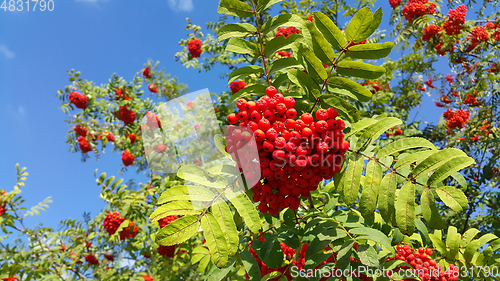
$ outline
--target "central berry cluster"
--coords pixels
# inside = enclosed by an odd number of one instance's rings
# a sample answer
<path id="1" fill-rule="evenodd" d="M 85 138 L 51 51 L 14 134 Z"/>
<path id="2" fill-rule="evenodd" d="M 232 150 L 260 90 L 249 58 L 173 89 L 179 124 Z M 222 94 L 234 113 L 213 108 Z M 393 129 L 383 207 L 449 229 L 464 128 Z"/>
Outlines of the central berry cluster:
<path id="1" fill-rule="evenodd" d="M 437 264 L 435 260 L 430 257 L 433 253 L 433 249 L 420 247 L 417 251 L 408 245 L 403 245 L 397 244 L 397 254 L 395 255 L 395 259 L 398 259 L 407 263 L 413 268 L 422 281 L 453 281 L 458 280 L 459 273 L 457 267 L 452 264 L 444 271 L 441 266 Z"/>
<path id="2" fill-rule="evenodd" d="M 443 27 L 448 35 L 459 35 L 465 22 L 466 15 L 467 11 L 467 6 L 463 5 L 461 5 L 457 7 L 457 8 L 453 10 L 453 9 L 449 10 L 448 15 L 448 19 L 443 25 Z"/>
<path id="3" fill-rule="evenodd" d="M 69 94 L 69 98 L 70 102 L 74 104 L 75 106 L 76 107 L 80 109 L 86 109 L 88 101 L 88 99 L 86 95 L 78 93 L 79 92 L 72 92 Z"/>
<path id="4" fill-rule="evenodd" d="M 90 253 L 89 254 L 84 256 L 87 263 L 88 262 L 90 264 L 94 265 L 98 265 L 99 263 L 98 259 L 96 258 L 94 254 Z"/>
<path id="5" fill-rule="evenodd" d="M 460 129 L 464 128 L 470 117 L 469 111 L 461 109 L 456 111 L 455 112 L 450 109 L 449 109 L 443 113 L 443 116 L 446 120 L 446 126 L 448 127 L 447 131 L 448 135 L 452 130 L 456 128 Z"/>
<path id="6" fill-rule="evenodd" d="M 408 22 L 412 22 L 414 18 L 425 15 L 426 14 L 434 14 L 436 11 L 436 4 L 434 3 L 429 3 L 428 0 L 409 0 L 405 6 L 403 7 L 402 12 Z"/>
<path id="7" fill-rule="evenodd" d="M 200 39 L 191 39 L 188 43 L 188 49 L 191 56 L 191 57 L 195 58 L 200 57 L 200 56 L 202 52 L 201 50 L 202 42 Z"/>
<path id="8" fill-rule="evenodd" d="M 119 212 L 112 212 L 108 211 L 108 213 L 103 221 L 103 225 L 104 229 L 108 232 L 109 236 L 115 234 L 118 228 L 125 219 L 125 218 L 120 216 Z M 132 238 L 136 236 L 139 230 L 137 225 L 136 225 L 131 221 L 129 221 L 129 225 L 123 229 L 120 233 L 120 240 L 124 240 L 127 238 Z"/>
<path id="9" fill-rule="evenodd" d="M 290 208 L 296 210 L 300 204 L 300 196 L 308 198 L 311 191 L 316 190 L 320 182 L 324 179 L 329 179 L 336 173 L 340 172 L 345 153 L 349 148 L 349 143 L 345 141 L 343 130 L 346 124 L 340 119 L 336 119 L 339 113 L 334 108 L 320 109 L 315 113 L 316 121 L 311 113 L 304 113 L 298 119 L 293 97 L 285 97 L 277 92 L 275 87 L 271 86 L 266 89 L 266 95 L 256 102 L 239 99 L 236 106 L 241 110 L 237 113 L 232 113 L 226 118 L 231 125 L 227 128 L 226 143 L 226 150 L 237 163 L 240 170 L 244 172 L 245 178 L 254 188 L 253 202 L 260 202 L 259 210 L 264 213 L 277 214 L 280 209 Z M 249 155 L 238 150 L 248 145 L 254 145 L 258 151 L 258 159 L 253 155 Z M 231 126 L 239 122 L 239 127 Z"/>

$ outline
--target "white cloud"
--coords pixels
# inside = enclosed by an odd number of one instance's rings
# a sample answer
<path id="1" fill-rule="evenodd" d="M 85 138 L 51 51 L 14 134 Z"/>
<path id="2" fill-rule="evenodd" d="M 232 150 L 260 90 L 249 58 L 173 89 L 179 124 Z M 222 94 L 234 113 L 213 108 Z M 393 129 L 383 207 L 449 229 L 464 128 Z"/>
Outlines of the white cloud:
<path id="1" fill-rule="evenodd" d="M 192 11 L 194 7 L 192 1 L 193 0 L 168 0 L 168 3 L 171 9 L 175 11 L 179 11 L 188 12 Z"/>
<path id="2" fill-rule="evenodd" d="M 9 48 L 5 45 L 0 45 L 0 52 L 8 59 L 14 59 L 16 56 L 14 52 L 8 49 Z"/>

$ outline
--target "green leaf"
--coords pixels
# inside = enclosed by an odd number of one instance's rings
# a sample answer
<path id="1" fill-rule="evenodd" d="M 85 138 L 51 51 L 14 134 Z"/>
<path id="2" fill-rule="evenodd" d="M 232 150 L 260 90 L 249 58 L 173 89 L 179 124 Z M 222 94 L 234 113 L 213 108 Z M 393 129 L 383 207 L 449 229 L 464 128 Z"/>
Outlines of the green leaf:
<path id="1" fill-rule="evenodd" d="M 355 202 L 359 192 L 360 186 L 361 176 L 363 169 L 364 163 L 364 159 L 361 155 L 356 155 L 351 159 L 349 159 L 346 170 L 344 180 L 344 186 L 343 190 L 344 198 L 344 202 L 349 206 Z"/>
<path id="2" fill-rule="evenodd" d="M 234 37 L 230 39 L 229 40 L 225 50 L 226 52 L 229 51 L 236 53 L 245 54 L 252 55 L 250 56 L 254 57 L 259 55 L 259 48 L 256 44 L 241 38 Z"/>
<path id="3" fill-rule="evenodd" d="M 251 7 L 247 4 L 237 0 L 220 0 L 217 12 L 220 14 L 222 14 L 241 17 L 249 17 L 253 15 L 253 12 Z"/>
<path id="4" fill-rule="evenodd" d="M 317 83 L 308 75 L 303 72 L 303 71 L 296 69 L 290 69 L 287 73 L 289 79 L 295 84 L 300 87 L 305 91 L 309 92 L 315 98 L 317 98 L 321 96 L 321 90 Z"/>
<path id="5" fill-rule="evenodd" d="M 198 206 L 194 206 L 198 208 L 195 209 L 192 202 L 186 201 L 177 201 L 162 205 L 157 209 L 150 215 L 150 219 L 155 222 L 167 216 L 174 215 L 197 215 L 202 213 L 204 211 Z"/>
<path id="6" fill-rule="evenodd" d="M 330 77 L 328 80 L 327 84 L 332 87 L 347 90 L 353 94 L 357 97 L 359 101 L 367 101 L 371 100 L 372 96 L 372 93 L 364 87 L 353 81 L 349 79 L 341 77 Z M 370 120 L 372 119 L 368 119 L 366 120 Z"/>
<path id="7" fill-rule="evenodd" d="M 104 180 L 106 177 L 106 173 L 102 173 L 97 181 L 98 185 L 102 184 Z"/>
<path id="8" fill-rule="evenodd" d="M 392 117 L 387 117 L 385 118 L 380 120 L 376 123 L 368 128 L 365 132 L 361 137 L 360 139 L 366 139 L 366 140 L 363 146 L 365 147 L 370 144 L 375 140 L 377 139 L 385 132 L 389 129 L 398 125 L 402 124 L 402 121 L 400 119 Z"/>
<path id="9" fill-rule="evenodd" d="M 432 170 L 438 168 L 448 161 L 454 158 L 462 156 L 468 156 L 464 152 L 459 149 L 455 148 L 447 148 L 433 154 L 420 163 L 412 172 L 414 178 L 419 178 L 421 175 L 429 173 Z"/>
<path id="10" fill-rule="evenodd" d="M 415 226 L 415 189 L 414 184 L 410 182 L 406 182 L 402 187 L 399 192 L 396 203 L 396 220 L 398 228 L 400 229 L 402 233 L 410 236 L 413 234 Z"/>
<path id="11" fill-rule="evenodd" d="M 347 240 L 342 246 L 338 252 L 337 254 L 337 258 L 336 267 L 341 270 L 347 269 L 350 263 L 350 258 L 352 254 L 352 250 L 354 245 L 354 241 L 350 240 Z"/>
<path id="12" fill-rule="evenodd" d="M 345 30 L 345 34 L 347 41 L 357 43 L 362 41 L 368 38 L 373 32 L 372 27 L 372 23 L 374 19 L 373 13 L 369 7 L 364 7 L 359 9 L 349 23 Z"/>
<path id="13" fill-rule="evenodd" d="M 476 236 L 482 231 L 479 230 L 474 228 L 470 228 L 472 229 L 469 229 L 463 234 L 461 244 L 460 242 L 460 247 L 466 247 L 472 240 Z"/>
<path id="14" fill-rule="evenodd" d="M 203 246 L 200 246 L 193 249 L 191 260 L 191 263 L 195 264 L 199 262 L 198 269 L 196 270 L 200 273 L 204 272 L 207 267 L 207 266 L 210 261 L 210 254 L 208 249 Z"/>
<path id="15" fill-rule="evenodd" d="M 260 268 L 258 263 L 256 259 L 252 256 L 248 249 L 246 249 L 240 253 L 240 257 L 248 275 L 249 275 L 251 280 L 258 280 L 261 276 Z"/>
<path id="16" fill-rule="evenodd" d="M 322 80 L 326 80 L 328 75 L 327 72 L 324 67 L 322 62 L 318 59 L 314 53 L 302 44 L 300 44 L 298 49 L 299 51 L 298 56 L 299 60 L 306 69 L 310 75 L 318 77 Z"/>
<path id="17" fill-rule="evenodd" d="M 235 193 L 228 189 L 226 192 L 228 198 L 243 219 L 244 219 L 245 223 L 252 233 L 257 233 L 261 227 L 261 223 L 259 215 L 255 207 L 252 202 L 247 196 L 246 194 L 239 192 Z"/>
<path id="18" fill-rule="evenodd" d="M 234 267 L 236 261 L 234 260 L 230 263 L 225 265 L 224 267 L 220 268 L 216 267 L 212 267 L 212 268 L 208 274 L 208 278 L 205 280 L 210 281 L 222 281 Z"/>
<path id="19" fill-rule="evenodd" d="M 377 153 L 377 160 L 384 156 L 393 154 L 402 151 L 415 148 L 421 148 L 426 147 L 424 148 L 436 149 L 436 147 L 429 141 L 423 138 L 415 137 L 407 138 L 400 139 L 385 146 Z"/>
<path id="20" fill-rule="evenodd" d="M 278 51 L 278 50 L 289 49 L 293 46 L 292 45 L 299 41 L 302 37 L 302 35 L 298 34 L 293 34 L 286 38 L 283 36 L 279 36 L 272 39 L 268 42 L 266 44 L 264 48 L 264 53 L 265 57 L 271 57 L 274 53 Z"/>
<path id="21" fill-rule="evenodd" d="M 198 221 L 197 217 L 188 215 L 189 216 L 184 216 L 172 222 L 166 226 L 159 230 L 155 238 L 155 242 L 163 246 L 171 246 L 182 243 L 194 236 L 199 229 L 200 225 Z"/>
<path id="22" fill-rule="evenodd" d="M 365 178 L 365 183 L 364 181 L 361 197 L 359 203 L 359 210 L 363 217 L 367 218 L 372 216 L 377 206 L 377 201 L 379 194 L 379 190 L 382 178 L 382 168 L 380 164 L 374 160 L 370 160 L 366 167 Z"/>
<path id="23" fill-rule="evenodd" d="M 466 179 L 459 173 L 457 172 L 451 175 L 459 184 L 460 184 L 462 188 L 467 188 L 467 183 Z"/>
<path id="24" fill-rule="evenodd" d="M 225 140 L 223 136 L 219 134 L 216 134 L 214 137 L 214 142 L 218 150 L 227 157 L 231 157 L 230 156 L 225 150 Z"/>
<path id="25" fill-rule="evenodd" d="M 220 268 L 227 264 L 229 252 L 227 242 L 223 232 L 216 218 L 210 213 L 206 213 L 206 215 L 201 218 L 201 224 L 204 231 L 204 235 L 206 240 L 206 244 L 208 247 L 211 254 L 211 261 L 218 267 Z"/>
<path id="26" fill-rule="evenodd" d="M 450 226 L 448 230 L 446 241 L 446 246 L 448 250 L 446 257 L 451 260 L 455 259 L 458 253 L 459 249 L 459 245 L 461 240 L 461 236 L 457 231 L 456 227 L 452 226 Z"/>
<path id="27" fill-rule="evenodd" d="M 321 61 L 330 65 L 334 65 L 333 64 L 336 58 L 335 52 L 333 51 L 332 47 L 322 34 L 316 27 L 313 23 L 307 21 L 305 24 L 311 34 L 312 43 L 313 43 L 312 49 Z"/>
<path id="28" fill-rule="evenodd" d="M 231 256 L 237 252 L 238 248 L 239 238 L 237 229 L 235 223 L 233 219 L 233 215 L 228 205 L 223 201 L 219 202 L 211 207 L 212 212 L 214 216 L 217 220 L 223 233 L 226 238 L 228 246 L 228 255 Z"/>
<path id="29" fill-rule="evenodd" d="M 257 8 L 256 9 L 259 13 L 266 10 L 267 9 L 273 5 L 282 1 L 283 0 L 259 0 L 257 4 Z"/>
<path id="30" fill-rule="evenodd" d="M 282 265 L 283 261 L 283 251 L 278 240 L 277 241 L 277 236 L 267 237 L 260 248 L 260 254 L 259 256 L 264 264 L 271 268 L 276 268 Z"/>
<path id="31" fill-rule="evenodd" d="M 236 69 L 229 74 L 228 79 L 228 84 L 235 80 L 248 77 L 248 76 L 253 75 L 259 77 L 263 75 L 264 75 L 264 71 L 262 67 L 254 65 L 251 65 L 247 66 Z"/>
<path id="32" fill-rule="evenodd" d="M 217 32 L 218 37 L 217 40 L 220 41 L 230 38 L 235 37 L 241 37 L 252 36 L 256 34 L 257 33 L 257 29 L 252 25 L 247 23 L 235 23 L 231 24 L 228 24 L 218 29 Z"/>
<path id="33" fill-rule="evenodd" d="M 362 244 L 357 246 L 357 250 L 356 250 L 360 261 L 363 264 L 370 267 L 379 267 L 379 262 L 378 258 L 377 253 L 374 248 L 367 244 Z"/>
<path id="34" fill-rule="evenodd" d="M 377 120 L 375 119 L 368 118 L 364 118 L 359 121 L 353 124 L 352 123 L 351 130 L 347 133 L 345 134 L 345 138 L 347 138 L 352 135 L 356 134 L 356 133 L 361 131 L 371 126 L 376 123 L 377 123 Z"/>
<path id="35" fill-rule="evenodd" d="M 430 176 L 427 182 L 428 185 L 431 186 L 439 183 L 460 170 L 474 164 L 476 162 L 473 158 L 466 156 L 461 156 L 463 157 L 458 157 L 451 159 L 445 163 Z"/>
<path id="36" fill-rule="evenodd" d="M 394 204 L 395 200 L 395 194 L 397 187 L 397 175 L 391 172 L 386 174 L 383 178 L 381 183 L 382 189 L 379 195 L 378 200 L 378 208 L 383 219 L 388 223 L 394 222 L 395 216 L 395 208 Z"/>
<path id="37" fill-rule="evenodd" d="M 339 115 L 343 117 L 350 122 L 355 122 L 361 118 L 360 114 L 356 107 L 342 98 L 334 95 L 326 94 L 328 95 L 322 95 L 320 99 L 321 104 L 323 108 L 328 108 L 333 107 L 338 111 Z"/>
<path id="38" fill-rule="evenodd" d="M 224 177 L 215 175 L 215 176 L 210 175 L 207 171 L 195 165 L 187 164 L 188 165 L 181 166 L 177 174 L 178 177 L 185 180 L 205 186 L 209 187 L 222 188 L 226 187 L 228 185 L 227 181 Z"/>
<path id="39" fill-rule="evenodd" d="M 373 241 L 383 246 L 389 251 L 394 254 L 394 249 L 391 245 L 391 241 L 389 239 L 384 233 L 379 230 L 371 228 L 365 227 L 357 227 L 359 228 L 354 228 L 348 231 L 352 234 L 359 235 L 356 239 L 359 240 L 363 239 Z"/>
<path id="40" fill-rule="evenodd" d="M 325 39 L 330 43 L 332 47 L 338 51 L 342 50 L 347 43 L 344 35 L 328 16 L 320 12 L 314 11 L 313 14 L 313 22 L 321 33 L 322 33 Z"/>
<path id="41" fill-rule="evenodd" d="M 453 210 L 458 213 L 459 213 L 468 208 L 468 202 L 467 198 L 463 192 L 462 191 L 450 186 L 446 186 L 444 187 L 436 188 L 435 190 L 437 194 L 446 206 L 450 207 Z"/>
<path id="42" fill-rule="evenodd" d="M 394 42 L 386 42 L 384 43 L 360 44 L 349 47 L 347 51 L 346 50 L 346 55 L 352 58 L 363 59 L 379 59 L 384 58 L 389 55 L 394 45 Z"/>
<path id="43" fill-rule="evenodd" d="M 424 218 L 430 227 L 441 229 L 445 228 L 445 224 L 443 221 L 436 206 L 435 199 L 433 194 L 430 189 L 426 188 L 422 194 L 420 199 L 422 212 Z"/>
<path id="44" fill-rule="evenodd" d="M 215 194 L 211 191 L 204 187 L 192 186 L 178 185 L 180 186 L 175 186 L 170 188 L 163 192 L 159 198 L 157 203 L 158 205 L 173 201 L 187 201 L 187 200 L 204 202 L 211 201 L 215 198 Z"/>
<path id="45" fill-rule="evenodd" d="M 445 244 L 444 244 L 439 236 L 435 234 L 429 234 L 429 238 L 430 238 L 435 249 L 439 251 L 440 252 L 442 256 L 446 255 L 447 251 Z M 435 233 L 437 232 L 436 230 Z"/>
<path id="46" fill-rule="evenodd" d="M 282 58 L 274 61 L 270 70 L 270 73 L 273 73 L 284 69 L 288 69 L 293 67 L 297 67 L 301 65 L 300 64 L 295 58 L 289 57 L 287 58 Z"/>
<path id="47" fill-rule="evenodd" d="M 261 31 L 262 32 L 264 36 L 265 35 L 270 32 L 276 30 L 278 27 L 285 26 L 302 27 L 303 19 L 299 16 L 295 14 L 284 14 L 273 17 L 271 20 L 266 21 L 262 26 Z"/>
<path id="48" fill-rule="evenodd" d="M 416 218 L 415 220 L 415 224 L 417 229 L 420 233 L 421 239 L 422 237 L 422 242 L 423 246 L 429 246 L 431 245 L 431 241 L 429 237 L 428 229 L 427 228 L 420 218 Z"/>
<path id="49" fill-rule="evenodd" d="M 342 61 L 337 64 L 335 69 L 337 73 L 346 76 L 363 78 L 368 79 L 376 79 L 383 75 L 386 71 L 384 67 L 380 66 L 373 65 L 362 62 L 356 61 Z"/>
<path id="50" fill-rule="evenodd" d="M 410 164 L 415 162 L 419 162 L 423 160 L 436 153 L 438 152 L 435 150 L 424 150 L 426 151 L 421 151 L 413 153 L 402 158 L 397 161 L 393 168 L 396 169 Z"/>
<path id="51" fill-rule="evenodd" d="M 368 33 L 373 34 L 373 33 L 379 26 L 382 20 L 383 16 L 382 8 L 378 8 L 374 14 L 373 19 L 373 20 L 371 23 L 370 28 L 368 31 Z"/>

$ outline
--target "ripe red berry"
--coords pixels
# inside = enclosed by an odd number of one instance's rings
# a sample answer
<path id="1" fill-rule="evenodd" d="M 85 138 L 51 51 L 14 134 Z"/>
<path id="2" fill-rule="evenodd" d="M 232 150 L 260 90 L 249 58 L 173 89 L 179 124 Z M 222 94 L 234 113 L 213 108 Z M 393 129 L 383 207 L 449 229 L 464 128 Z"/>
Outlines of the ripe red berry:
<path id="1" fill-rule="evenodd" d="M 294 108 L 290 108 L 285 112 L 287 113 L 285 113 L 287 117 L 292 119 L 296 117 L 297 116 L 297 112 Z"/>
<path id="2" fill-rule="evenodd" d="M 285 104 L 284 103 L 280 103 L 276 105 L 276 111 L 281 114 L 281 113 L 285 113 L 287 110 L 287 108 Z"/>
<path id="3" fill-rule="evenodd" d="M 276 96 L 277 90 L 274 86 L 271 86 L 267 87 L 265 91 L 267 96 L 272 97 L 273 97 L 275 94 Z"/>
<path id="4" fill-rule="evenodd" d="M 308 125 L 312 123 L 313 121 L 313 116 L 309 113 L 304 113 L 303 115 L 302 113 L 301 120 L 307 125 Z"/>
<path id="5" fill-rule="evenodd" d="M 333 119 L 337 118 L 338 115 L 338 111 L 337 110 L 333 108 L 329 108 L 328 110 L 327 108 L 328 117 L 329 119 Z"/>
<path id="6" fill-rule="evenodd" d="M 269 120 L 265 119 L 261 119 L 258 123 L 259 129 L 263 130 L 261 131 L 267 131 L 270 127 L 271 129 L 271 125 Z"/>
<path id="7" fill-rule="evenodd" d="M 273 141 L 277 138 L 278 134 L 278 132 L 273 128 L 269 128 L 266 132 L 266 138 L 269 140 Z"/>
<path id="8" fill-rule="evenodd" d="M 267 101 L 263 99 L 261 99 L 256 102 L 256 108 L 261 111 L 265 111 L 267 108 Z"/>
<path id="9" fill-rule="evenodd" d="M 284 103 L 284 96 L 281 94 L 277 94 L 272 98 L 274 99 L 279 103 Z"/>
<path id="10" fill-rule="evenodd" d="M 289 152 L 295 152 L 296 148 L 297 150 L 297 145 L 295 143 L 291 142 L 287 142 L 285 146 L 285 150 Z"/>
<path id="11" fill-rule="evenodd" d="M 306 123 L 301 119 L 300 120 L 296 120 L 295 123 L 294 128 L 296 131 L 300 131 L 305 128 Z"/>
<path id="12" fill-rule="evenodd" d="M 238 108 L 238 109 L 243 110 L 245 110 L 247 107 L 247 101 L 244 99 L 238 99 L 236 103 L 236 104 Z"/>
<path id="13" fill-rule="evenodd" d="M 326 132 L 328 130 L 328 126 L 327 122 L 323 121 L 325 120 L 321 120 L 315 123 L 315 127 L 317 132 L 322 133 Z"/>
<path id="14" fill-rule="evenodd" d="M 278 101 L 274 99 L 270 99 L 267 104 L 268 108 L 272 110 L 275 109 L 278 103 Z"/>
<path id="15" fill-rule="evenodd" d="M 250 116 L 250 120 L 257 122 L 261 120 L 262 119 L 262 115 L 259 111 L 255 110 L 252 112 L 251 112 Z"/>
<path id="16" fill-rule="evenodd" d="M 320 110 L 316 111 L 315 115 L 318 120 L 327 120 L 329 118 L 327 110 L 323 109 L 318 109 Z"/>
<path id="17" fill-rule="evenodd" d="M 253 101 L 248 101 L 246 105 L 246 108 L 247 112 L 251 113 L 252 111 L 256 110 L 256 103 Z"/>
<path id="18" fill-rule="evenodd" d="M 258 129 L 254 131 L 254 136 L 255 140 L 260 141 L 264 141 L 266 136 L 264 132 L 265 131 L 263 131 L 259 129 Z"/>
<path id="19" fill-rule="evenodd" d="M 284 99 L 284 103 L 289 109 L 293 107 L 295 105 L 295 101 L 293 97 L 285 97 Z"/>
<path id="20" fill-rule="evenodd" d="M 232 113 L 228 115 L 227 119 L 228 123 L 233 125 L 237 123 L 239 118 L 238 117 L 235 113 Z"/>

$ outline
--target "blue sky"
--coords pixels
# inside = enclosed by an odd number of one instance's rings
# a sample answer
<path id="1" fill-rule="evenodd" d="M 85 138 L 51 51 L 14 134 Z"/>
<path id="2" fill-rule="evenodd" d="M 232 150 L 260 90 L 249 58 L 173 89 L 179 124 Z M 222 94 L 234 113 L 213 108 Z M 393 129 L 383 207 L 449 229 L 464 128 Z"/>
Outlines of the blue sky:
<path id="1" fill-rule="evenodd" d="M 219 79 L 221 67 L 209 73 L 199 73 L 195 70 L 185 68 L 172 58 L 181 48 L 178 43 L 185 35 L 186 16 L 195 24 L 202 26 L 208 21 L 217 21 L 217 0 L 159 0 L 155 1 L 93 0 L 54 0 L 54 11 L 28 11 L 12 12 L 0 10 L 0 119 L 0 146 L 3 150 L 0 165 L 1 189 L 11 190 L 15 183 L 15 164 L 19 162 L 21 167 L 26 166 L 30 175 L 22 193 L 28 207 L 34 205 L 51 195 L 54 202 L 40 217 L 27 220 L 28 226 L 42 221 L 46 226 L 57 227 L 59 221 L 69 218 L 80 218 L 84 211 L 90 211 L 94 216 L 106 205 L 99 198 L 100 189 L 95 183 L 94 170 L 121 177 L 117 173 L 121 168 L 120 154 L 104 153 L 98 163 L 93 157 L 83 164 L 80 153 L 69 153 L 69 147 L 65 142 L 69 128 L 64 121 L 68 117 L 58 109 L 60 102 L 55 96 L 58 90 L 70 84 L 66 71 L 73 69 L 81 72 L 80 78 L 94 81 L 98 85 L 106 83 L 114 72 L 130 81 L 149 59 L 160 62 L 160 66 L 177 77 L 193 91 L 208 88 L 213 92 L 227 91 L 226 81 Z M 433 110 L 432 99 L 424 95 L 424 101 L 432 110 L 421 111 L 419 116 L 426 116 L 427 120 L 437 122 L 442 110 Z M 380 0 L 375 7 L 382 7 L 385 14 L 382 28 L 388 30 L 390 8 L 387 1 Z M 127 180 L 139 176 L 131 170 L 122 176 Z"/>

